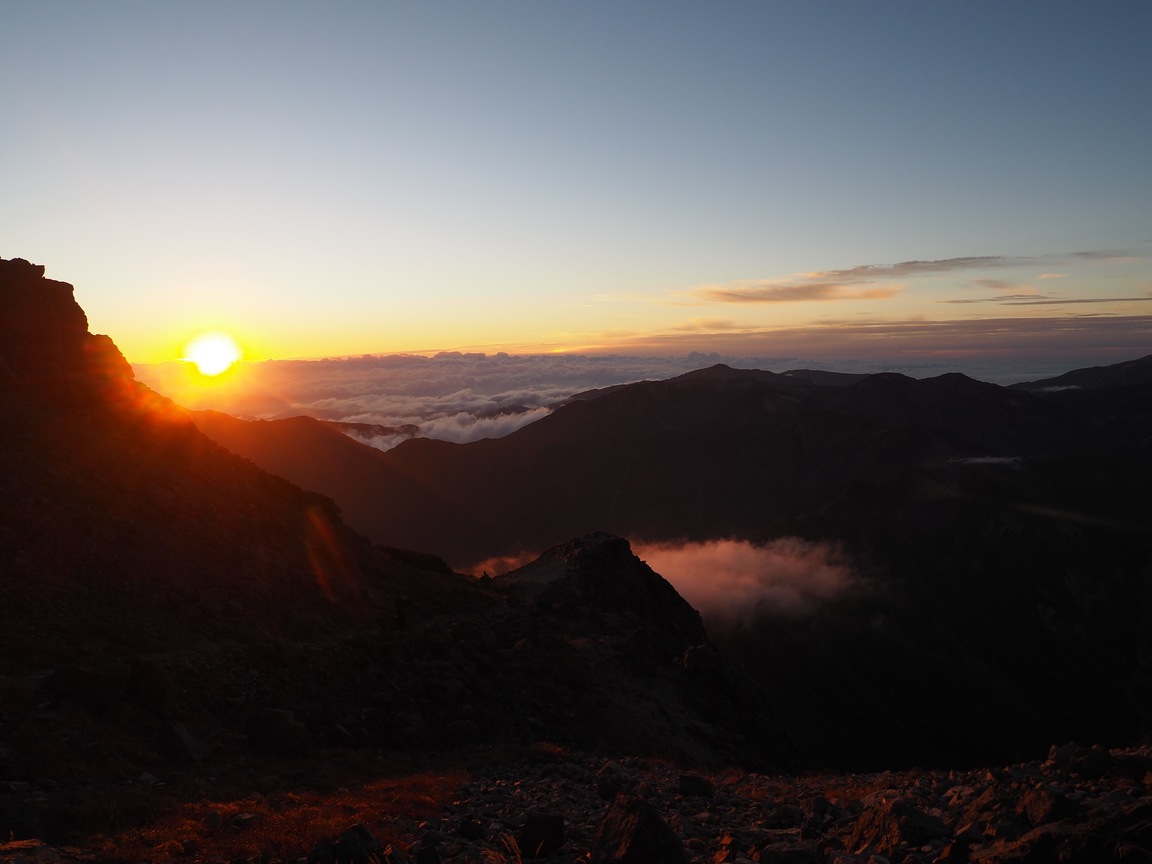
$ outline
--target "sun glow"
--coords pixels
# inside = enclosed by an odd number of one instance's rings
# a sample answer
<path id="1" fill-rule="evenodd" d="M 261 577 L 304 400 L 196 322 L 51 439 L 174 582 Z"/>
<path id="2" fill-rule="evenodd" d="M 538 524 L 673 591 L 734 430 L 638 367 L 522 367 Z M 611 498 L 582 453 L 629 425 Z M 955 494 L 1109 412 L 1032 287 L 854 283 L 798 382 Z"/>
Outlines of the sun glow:
<path id="1" fill-rule="evenodd" d="M 216 376 L 225 372 L 241 359 L 242 352 L 236 340 L 227 333 L 216 331 L 197 335 L 185 345 L 183 360 L 193 363 L 201 374 L 207 376 Z"/>

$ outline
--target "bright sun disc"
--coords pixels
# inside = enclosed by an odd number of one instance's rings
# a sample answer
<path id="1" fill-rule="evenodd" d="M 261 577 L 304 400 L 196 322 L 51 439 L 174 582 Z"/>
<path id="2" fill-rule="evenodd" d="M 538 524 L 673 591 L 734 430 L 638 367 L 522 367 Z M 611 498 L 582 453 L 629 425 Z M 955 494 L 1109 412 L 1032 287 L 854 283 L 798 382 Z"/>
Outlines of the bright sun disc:
<path id="1" fill-rule="evenodd" d="M 236 341 L 228 333 L 212 332 L 198 335 L 186 345 L 183 359 L 195 364 L 200 373 L 207 376 L 216 376 L 226 371 L 241 358 L 242 352 Z"/>

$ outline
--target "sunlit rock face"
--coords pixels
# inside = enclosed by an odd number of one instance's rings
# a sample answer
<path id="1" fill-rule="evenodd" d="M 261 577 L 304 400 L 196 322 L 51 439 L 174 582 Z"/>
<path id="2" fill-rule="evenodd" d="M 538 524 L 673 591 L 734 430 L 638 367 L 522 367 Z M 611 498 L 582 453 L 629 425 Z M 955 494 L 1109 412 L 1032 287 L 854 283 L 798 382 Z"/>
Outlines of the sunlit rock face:
<path id="1" fill-rule="evenodd" d="M 33 390 L 49 398 L 77 398 L 131 380 L 133 376 L 131 368 L 108 336 L 89 334 L 87 316 L 75 300 L 72 284 L 45 278 L 45 267 L 17 258 L 9 260 L 0 259 L 0 388 Z"/>

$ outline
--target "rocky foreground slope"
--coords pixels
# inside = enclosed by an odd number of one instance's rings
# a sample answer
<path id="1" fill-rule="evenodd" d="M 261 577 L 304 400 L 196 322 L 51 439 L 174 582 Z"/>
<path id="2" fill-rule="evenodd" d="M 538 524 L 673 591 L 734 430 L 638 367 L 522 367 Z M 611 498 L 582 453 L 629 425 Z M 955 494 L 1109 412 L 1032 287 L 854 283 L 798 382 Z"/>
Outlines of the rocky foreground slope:
<path id="1" fill-rule="evenodd" d="M 404 840 L 381 860 L 494 861 L 537 858 L 550 861 L 633 862 L 713 862 L 717 864 L 856 864 L 952 862 L 1152 861 L 1152 750 L 1147 747 L 1111 751 L 1070 745 L 1052 749 L 1046 760 L 981 770 L 892 772 L 796 778 L 731 771 L 712 774 L 689 772 L 635 758 L 613 761 L 561 758 L 479 771 L 456 789 L 456 799 L 439 815 L 420 824 L 400 826 Z M 320 860 L 328 849 L 321 843 L 308 860 Z M 341 836 L 328 847 L 339 855 Z"/>
<path id="2" fill-rule="evenodd" d="M 324 864 L 440 864 L 503 864 L 521 861 L 668 864 L 926 864 L 933 862 L 1140 862 L 1152 860 L 1152 748 L 1085 748 L 1070 744 L 1052 748 L 1045 760 L 976 770 L 884 772 L 848 775 L 771 776 L 732 769 L 715 772 L 688 771 L 665 762 L 626 756 L 616 759 L 595 758 L 553 747 L 445 777 L 415 806 L 392 799 L 377 809 L 352 806 L 347 788 L 328 793 L 342 802 L 344 827 L 301 837 L 288 818 L 307 796 L 299 792 L 271 794 L 240 802 L 207 802 L 185 807 L 185 818 L 161 820 L 159 826 L 102 839 L 87 848 L 53 847 L 37 839 L 0 844 L 0 862 L 169 861 Z"/>

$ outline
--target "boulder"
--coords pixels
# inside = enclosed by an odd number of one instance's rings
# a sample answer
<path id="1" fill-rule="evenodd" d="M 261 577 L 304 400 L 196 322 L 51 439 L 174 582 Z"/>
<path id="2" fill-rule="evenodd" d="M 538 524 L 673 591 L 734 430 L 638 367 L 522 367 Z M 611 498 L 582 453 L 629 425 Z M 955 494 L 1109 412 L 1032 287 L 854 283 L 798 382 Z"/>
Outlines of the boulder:
<path id="1" fill-rule="evenodd" d="M 625 787 L 628 779 L 625 771 L 617 762 L 608 761 L 597 772 L 595 778 L 597 794 L 604 801 L 612 801 Z"/>
<path id="2" fill-rule="evenodd" d="M 599 827 L 593 842 L 590 855 L 590 864 L 687 864 L 687 858 L 681 841 L 650 804 L 641 799 L 620 794 L 616 799 Z"/>
<path id="3" fill-rule="evenodd" d="M 1017 803 L 1016 812 L 1034 827 L 1057 821 L 1073 818 L 1082 814 L 1084 809 L 1081 805 L 1064 795 L 1041 789 L 1032 789 L 1023 793 Z"/>
<path id="4" fill-rule="evenodd" d="M 952 833 L 940 819 L 902 801 L 887 800 L 862 812 L 848 845 L 849 849 L 857 853 L 869 850 L 888 856 L 900 846 L 916 848 L 925 845 L 931 840 L 950 838 Z"/>
<path id="5" fill-rule="evenodd" d="M 1088 778 L 1100 778 L 1115 766 L 1115 760 L 1107 749 L 1101 746 L 1085 747 L 1072 742 L 1059 747 L 1053 746 L 1043 767 L 1076 774 Z"/>

